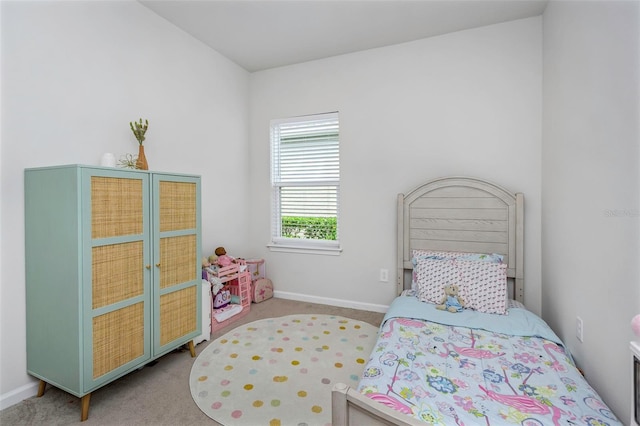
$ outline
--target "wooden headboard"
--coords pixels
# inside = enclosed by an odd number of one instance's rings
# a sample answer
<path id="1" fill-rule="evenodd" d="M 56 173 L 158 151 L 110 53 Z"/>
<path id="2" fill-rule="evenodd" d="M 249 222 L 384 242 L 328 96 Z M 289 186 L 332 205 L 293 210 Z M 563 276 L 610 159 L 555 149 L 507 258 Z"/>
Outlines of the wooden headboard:
<path id="1" fill-rule="evenodd" d="M 397 207 L 398 226 L 397 231 L 397 290 L 399 294 L 412 283 L 405 277 L 413 267 L 411 260 L 413 249 L 422 249 L 479 253 L 497 253 L 503 255 L 508 266 L 507 275 L 514 282 L 513 297 L 524 304 L 524 286 L 523 263 L 524 259 L 523 232 L 524 195 L 520 193 L 512 193 L 499 186 L 481 179 L 462 177 L 447 177 L 432 180 L 405 194 L 398 194 Z"/>

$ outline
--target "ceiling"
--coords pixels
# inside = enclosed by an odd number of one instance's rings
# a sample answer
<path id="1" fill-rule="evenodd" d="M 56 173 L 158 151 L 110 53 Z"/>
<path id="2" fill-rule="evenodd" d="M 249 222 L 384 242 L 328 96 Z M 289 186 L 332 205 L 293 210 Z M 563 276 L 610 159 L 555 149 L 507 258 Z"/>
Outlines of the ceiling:
<path id="1" fill-rule="evenodd" d="M 318 0 L 139 0 L 142 4 L 242 67 L 251 72 L 411 41 L 428 37 L 542 14 L 549 0 Z"/>

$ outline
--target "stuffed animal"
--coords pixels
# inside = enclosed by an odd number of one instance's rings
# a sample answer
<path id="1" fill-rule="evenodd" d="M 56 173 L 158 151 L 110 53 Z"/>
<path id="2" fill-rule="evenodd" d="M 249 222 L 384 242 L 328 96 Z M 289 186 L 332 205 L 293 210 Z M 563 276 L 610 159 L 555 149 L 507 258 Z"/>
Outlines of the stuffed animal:
<path id="1" fill-rule="evenodd" d="M 212 278 L 217 275 L 218 266 L 210 261 L 211 255 L 209 258 L 205 257 L 202 257 L 202 279 L 210 281 L 213 285 Z M 216 257 L 217 260 L 217 256 Z"/>
<path id="2" fill-rule="evenodd" d="M 218 265 L 223 267 L 228 266 L 234 263 L 235 259 L 234 259 L 226 254 L 226 250 L 222 247 L 219 247 L 215 249 L 215 255 L 218 256 L 217 263 Z"/>
<path id="3" fill-rule="evenodd" d="M 211 264 L 210 263 L 206 257 L 202 257 L 202 279 L 207 280 L 208 280 L 207 268 L 209 268 Z"/>
<path id="4" fill-rule="evenodd" d="M 223 308 L 224 307 L 230 303 L 231 299 L 231 295 L 229 290 L 221 290 L 214 296 L 213 307 L 215 309 Z"/>
<path id="5" fill-rule="evenodd" d="M 445 296 L 440 304 L 435 307 L 440 310 L 445 310 L 454 313 L 461 312 L 464 308 L 465 301 L 458 294 L 459 289 L 457 285 L 454 284 L 450 285 L 446 285 L 444 288 Z"/>

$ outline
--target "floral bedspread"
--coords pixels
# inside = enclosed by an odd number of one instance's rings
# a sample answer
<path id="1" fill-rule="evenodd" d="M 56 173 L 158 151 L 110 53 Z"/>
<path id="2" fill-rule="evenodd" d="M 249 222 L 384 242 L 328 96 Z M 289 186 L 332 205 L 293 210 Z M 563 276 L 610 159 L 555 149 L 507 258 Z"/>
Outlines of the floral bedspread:
<path id="1" fill-rule="evenodd" d="M 359 391 L 371 398 L 421 420 L 437 425 L 622 425 L 576 368 L 560 341 L 518 331 L 519 335 L 489 329 L 447 324 L 442 319 L 446 314 L 460 322 L 457 314 L 438 312 L 434 314 L 439 322 L 403 317 L 387 317 L 383 324 L 377 341 L 358 387 Z M 518 317 L 500 316 L 493 315 L 490 319 L 505 322 Z M 548 336 L 556 336 L 550 331 Z M 483 323 L 476 321 L 467 324 Z"/>

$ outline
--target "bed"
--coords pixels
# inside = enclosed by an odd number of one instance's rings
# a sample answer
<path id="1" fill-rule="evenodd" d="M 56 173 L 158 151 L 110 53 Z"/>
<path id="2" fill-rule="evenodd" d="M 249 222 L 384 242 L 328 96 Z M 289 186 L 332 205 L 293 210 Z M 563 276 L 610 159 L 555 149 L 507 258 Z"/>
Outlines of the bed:
<path id="1" fill-rule="evenodd" d="M 526 309 L 524 303 L 523 196 L 481 179 L 462 177 L 448 177 L 429 181 L 408 193 L 398 195 L 397 264 L 398 297 L 393 301 L 381 324 L 378 338 L 356 389 L 337 383 L 332 391 L 332 424 L 336 426 L 357 425 L 521 425 L 525 426 L 558 425 L 622 425 L 576 368 L 567 348 L 544 321 Z M 455 284 L 464 309 L 449 304 L 442 289 L 449 284 Z"/>

